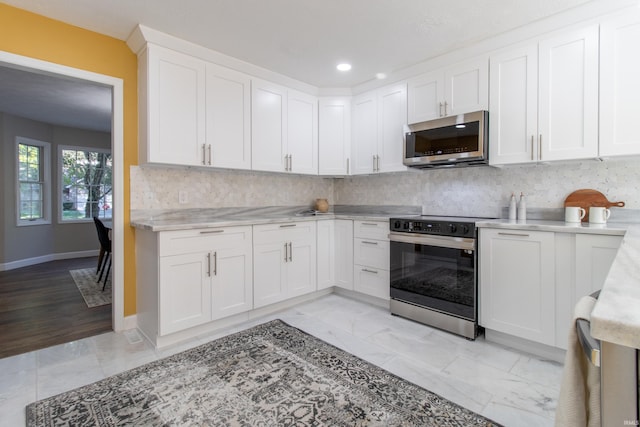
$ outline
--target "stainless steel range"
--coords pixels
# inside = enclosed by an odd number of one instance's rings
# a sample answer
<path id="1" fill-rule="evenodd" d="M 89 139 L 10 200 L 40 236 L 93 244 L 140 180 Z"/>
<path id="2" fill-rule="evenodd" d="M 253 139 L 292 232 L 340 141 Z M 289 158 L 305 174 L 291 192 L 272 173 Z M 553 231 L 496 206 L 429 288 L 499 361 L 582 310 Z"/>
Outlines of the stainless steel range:
<path id="1" fill-rule="evenodd" d="M 479 218 L 416 216 L 390 219 L 390 308 L 392 314 L 404 317 L 460 335 L 470 339 L 475 339 L 478 332 L 477 317 L 477 275 L 476 232 L 475 223 Z"/>

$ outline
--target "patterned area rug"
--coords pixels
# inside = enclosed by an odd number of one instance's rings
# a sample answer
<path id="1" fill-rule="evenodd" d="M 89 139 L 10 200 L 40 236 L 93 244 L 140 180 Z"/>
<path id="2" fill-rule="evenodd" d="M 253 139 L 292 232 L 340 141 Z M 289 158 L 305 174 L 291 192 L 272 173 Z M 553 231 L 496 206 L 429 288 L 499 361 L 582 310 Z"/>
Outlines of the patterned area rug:
<path id="1" fill-rule="evenodd" d="M 279 320 L 275 320 L 248 330 L 224 337 L 201 346 L 114 376 L 84 387 L 27 405 L 27 426 L 122 425 L 166 426 L 170 425 L 217 426 L 490 426 L 497 424 L 485 418 L 301 331 Z"/>
<path id="2" fill-rule="evenodd" d="M 112 303 L 112 293 L 111 274 L 107 282 L 104 292 L 102 291 L 103 281 L 97 283 L 96 268 L 88 268 L 83 269 L 71 270 L 69 271 L 78 289 L 82 295 L 86 303 L 89 308 L 110 304 Z"/>

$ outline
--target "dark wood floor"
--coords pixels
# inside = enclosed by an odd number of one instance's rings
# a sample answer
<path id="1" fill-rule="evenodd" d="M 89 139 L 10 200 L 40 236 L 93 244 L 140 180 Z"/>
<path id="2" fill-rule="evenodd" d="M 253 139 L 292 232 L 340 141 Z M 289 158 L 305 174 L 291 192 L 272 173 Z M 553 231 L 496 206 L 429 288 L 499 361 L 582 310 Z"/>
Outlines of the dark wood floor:
<path id="1" fill-rule="evenodd" d="M 6 357 L 76 340 L 112 330 L 111 305 L 89 308 L 87 307 L 68 270 L 97 266 L 97 257 L 90 257 L 49 262 L 13 270 L 0 272 L 0 358 Z"/>

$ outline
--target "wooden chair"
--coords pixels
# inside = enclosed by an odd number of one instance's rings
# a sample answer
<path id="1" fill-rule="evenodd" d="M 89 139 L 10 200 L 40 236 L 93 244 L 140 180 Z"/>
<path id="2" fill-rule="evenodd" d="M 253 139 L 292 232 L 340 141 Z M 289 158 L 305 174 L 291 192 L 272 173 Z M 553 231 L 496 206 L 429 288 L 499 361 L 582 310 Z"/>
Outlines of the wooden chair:
<path id="1" fill-rule="evenodd" d="M 111 255 L 112 245 L 107 228 L 104 225 L 101 220 L 94 216 L 94 222 L 96 226 L 98 237 L 100 243 L 101 249 L 101 253 L 104 253 L 104 259 L 99 259 L 99 263 L 98 270 L 100 274 L 98 278 L 97 283 L 99 283 L 102 277 L 105 272 L 105 266 L 107 269 L 103 284 L 103 291 L 104 291 L 111 267 Z"/>

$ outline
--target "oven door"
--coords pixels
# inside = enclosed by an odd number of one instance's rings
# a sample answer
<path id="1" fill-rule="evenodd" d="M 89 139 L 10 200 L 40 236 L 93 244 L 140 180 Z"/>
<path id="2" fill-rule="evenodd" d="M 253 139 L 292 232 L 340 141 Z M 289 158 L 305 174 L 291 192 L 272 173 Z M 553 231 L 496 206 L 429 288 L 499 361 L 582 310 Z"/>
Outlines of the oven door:
<path id="1" fill-rule="evenodd" d="M 440 236 L 429 236 L 405 233 L 390 233 L 390 295 L 392 299 L 400 300 L 420 306 L 473 321 L 476 320 L 477 279 L 476 270 L 475 239 L 470 239 Z"/>

